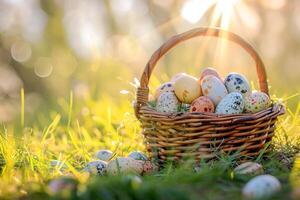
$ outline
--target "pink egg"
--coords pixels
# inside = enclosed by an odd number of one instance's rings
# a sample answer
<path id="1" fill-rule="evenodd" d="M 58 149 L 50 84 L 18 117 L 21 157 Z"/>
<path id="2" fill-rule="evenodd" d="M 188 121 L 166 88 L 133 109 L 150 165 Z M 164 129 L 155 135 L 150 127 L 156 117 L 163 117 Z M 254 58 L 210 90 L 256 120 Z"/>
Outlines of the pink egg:
<path id="1" fill-rule="evenodd" d="M 215 109 L 214 107 L 214 103 L 207 97 L 206 96 L 203 96 L 199 97 L 193 101 L 190 108 L 190 112 L 208 112 L 213 113 Z"/>
<path id="2" fill-rule="evenodd" d="M 223 84 L 223 79 L 219 76 L 218 72 L 213 68 L 209 68 L 211 67 L 207 68 L 206 68 L 203 70 L 199 79 L 200 84 L 202 80 L 205 76 L 210 75 L 217 77 Z"/>

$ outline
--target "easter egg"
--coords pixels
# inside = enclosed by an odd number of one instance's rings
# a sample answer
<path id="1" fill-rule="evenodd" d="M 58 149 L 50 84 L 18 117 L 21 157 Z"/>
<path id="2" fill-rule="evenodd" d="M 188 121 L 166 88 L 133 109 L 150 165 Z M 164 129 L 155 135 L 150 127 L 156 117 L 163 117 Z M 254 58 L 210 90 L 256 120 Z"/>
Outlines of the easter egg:
<path id="1" fill-rule="evenodd" d="M 162 93 L 169 92 L 174 92 L 173 82 L 168 82 L 164 83 L 156 89 L 154 96 L 154 99 L 157 99 Z"/>
<path id="2" fill-rule="evenodd" d="M 84 171 L 88 172 L 95 175 L 104 175 L 106 172 L 107 164 L 106 162 L 101 160 L 96 160 L 98 161 L 93 161 L 88 163 L 87 165 L 84 169 Z"/>
<path id="3" fill-rule="evenodd" d="M 211 99 L 215 105 L 219 105 L 218 104 L 228 93 L 226 88 L 222 82 L 216 77 L 211 75 L 208 75 L 204 77 L 201 82 L 202 91 L 203 95 L 209 97 L 209 99 Z"/>
<path id="4" fill-rule="evenodd" d="M 246 162 L 242 164 L 241 164 L 234 169 L 234 172 L 237 174 L 243 175 L 246 174 L 256 174 L 254 175 L 262 174 L 264 171 L 262 165 L 259 164 L 254 162 Z"/>
<path id="5" fill-rule="evenodd" d="M 215 69 L 208 67 L 210 68 L 206 68 L 203 70 L 199 79 L 200 84 L 201 82 L 205 76 L 210 75 L 215 76 L 217 78 L 223 83 L 223 81 L 221 77 L 220 77 L 218 73 Z"/>
<path id="6" fill-rule="evenodd" d="M 171 78 L 171 82 L 176 82 L 180 77 L 188 75 L 185 73 L 179 73 L 175 75 Z"/>
<path id="7" fill-rule="evenodd" d="M 108 174 L 115 175 L 121 173 L 134 173 L 141 174 L 143 171 L 143 162 L 138 160 L 135 160 L 131 158 L 121 157 L 117 157 L 117 158 L 108 163 L 107 170 Z"/>
<path id="8" fill-rule="evenodd" d="M 264 199 L 268 198 L 273 195 L 281 189 L 281 185 L 277 178 L 273 177 L 275 176 L 267 175 L 260 175 L 250 180 L 244 187 L 242 192 L 245 199 Z"/>
<path id="9" fill-rule="evenodd" d="M 77 189 L 78 183 L 78 181 L 70 177 L 61 177 L 51 180 L 47 186 L 47 188 L 49 192 L 51 195 L 64 194 L 68 194 L 75 193 Z"/>
<path id="10" fill-rule="evenodd" d="M 216 113 L 219 114 L 239 114 L 243 112 L 244 106 L 243 95 L 242 97 L 241 93 L 236 92 L 232 92 L 224 97 L 218 105 L 216 109 Z"/>
<path id="11" fill-rule="evenodd" d="M 245 111 L 248 112 L 253 113 L 258 112 L 265 109 L 269 107 L 270 103 L 270 99 L 268 95 L 266 93 L 260 92 L 253 92 L 253 93 L 245 97 L 244 102 L 245 100 Z"/>
<path id="12" fill-rule="evenodd" d="M 110 160 L 113 156 L 113 153 L 109 150 L 100 150 L 96 153 L 95 157 L 100 160 L 106 161 Z"/>
<path id="13" fill-rule="evenodd" d="M 238 92 L 242 94 L 244 96 L 250 94 L 251 94 L 251 88 L 249 83 L 247 79 L 243 75 L 236 73 L 229 73 L 225 79 L 224 83 L 229 93 L 234 92 Z"/>
<path id="14" fill-rule="evenodd" d="M 143 163 L 143 174 L 147 174 L 152 173 L 158 170 L 158 166 L 151 162 L 152 161 L 146 160 L 148 161 L 142 161 Z"/>
<path id="15" fill-rule="evenodd" d="M 137 151 L 134 151 L 132 152 L 127 156 L 135 160 L 144 160 L 144 161 L 148 160 L 147 156 L 146 155 L 142 153 Z"/>
<path id="16" fill-rule="evenodd" d="M 195 77 L 188 75 L 184 75 L 180 77 L 174 82 L 174 87 L 175 93 L 179 100 L 183 103 L 189 104 L 194 100 L 203 94 L 201 94 L 201 89 L 200 85 Z"/>
<path id="17" fill-rule="evenodd" d="M 156 109 L 158 112 L 171 113 L 177 112 L 179 104 L 179 102 L 176 96 L 173 92 L 165 92 L 160 95 L 157 101 L 156 108 Z"/>
<path id="18" fill-rule="evenodd" d="M 215 109 L 214 107 L 214 103 L 207 97 L 206 96 L 203 96 L 199 97 L 193 101 L 190 107 L 190 112 L 209 112 L 213 113 Z"/>

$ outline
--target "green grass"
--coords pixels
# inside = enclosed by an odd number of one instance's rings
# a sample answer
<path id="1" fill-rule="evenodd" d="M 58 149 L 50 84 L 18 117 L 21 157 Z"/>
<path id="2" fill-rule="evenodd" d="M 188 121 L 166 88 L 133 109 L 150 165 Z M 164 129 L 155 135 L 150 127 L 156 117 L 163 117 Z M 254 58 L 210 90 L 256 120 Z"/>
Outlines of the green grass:
<path id="1" fill-rule="evenodd" d="M 68 99 L 59 99 L 56 107 L 42 107 L 40 111 L 35 114 L 34 120 L 27 118 L 24 112 L 24 91 L 22 90 L 21 114 L 19 123 L 6 125 L 2 124 L 0 128 L 0 164 L 1 168 L 0 187 L 0 199 L 66 199 L 70 198 L 75 199 L 200 199 L 241 199 L 241 189 L 251 177 L 247 176 L 235 176 L 232 172 L 237 163 L 235 157 L 225 155 L 216 160 L 207 163 L 202 160 L 201 171 L 196 173 L 191 165 L 187 164 L 176 168 L 168 166 L 162 171 L 152 175 L 141 177 L 142 183 L 136 182 L 132 176 L 115 176 L 93 177 L 81 171 L 87 162 L 91 161 L 97 149 L 110 149 L 118 156 L 126 156 L 130 151 L 135 150 L 145 151 L 142 137 L 140 133 L 139 123 L 134 116 L 130 100 L 122 99 L 117 103 L 108 96 L 103 96 L 100 100 L 84 99 L 74 99 L 72 91 Z M 262 163 L 266 172 L 279 178 L 283 186 L 282 191 L 270 199 L 288 199 L 294 186 L 300 186 L 300 162 L 296 161 L 293 166 L 294 155 L 298 152 L 300 141 L 299 137 L 300 127 L 300 103 L 295 111 L 287 110 L 287 114 L 279 119 L 276 134 L 271 144 L 272 151 L 267 155 L 263 154 L 255 160 Z M 68 193 L 57 196 L 51 196 L 47 190 L 47 183 L 52 179 L 61 176 L 72 176 L 79 182 L 78 191 L 74 194 Z M 51 160 L 61 160 L 63 164 L 52 168 L 50 164 Z M 68 169 L 63 169 L 64 163 Z"/>

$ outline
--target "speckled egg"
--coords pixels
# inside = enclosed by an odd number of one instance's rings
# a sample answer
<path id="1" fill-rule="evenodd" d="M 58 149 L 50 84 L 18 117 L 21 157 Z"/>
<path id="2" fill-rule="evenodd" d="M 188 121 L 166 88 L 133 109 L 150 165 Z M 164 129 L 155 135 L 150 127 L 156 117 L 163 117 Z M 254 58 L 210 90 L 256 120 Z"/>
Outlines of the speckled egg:
<path id="1" fill-rule="evenodd" d="M 209 68 L 211 67 L 207 68 L 206 68 L 203 70 L 199 79 L 200 84 L 201 82 L 205 76 L 210 75 L 217 77 L 223 84 L 223 79 L 219 76 L 218 72 L 213 68 Z"/>
<path id="2" fill-rule="evenodd" d="M 270 106 L 270 100 L 269 96 L 265 93 L 255 91 L 257 92 L 254 92 L 250 95 L 249 95 L 244 98 L 245 104 L 245 112 L 248 112 L 253 113 L 258 112 L 267 108 Z"/>
<path id="3" fill-rule="evenodd" d="M 169 92 L 174 92 L 173 82 L 167 82 L 165 83 L 164 83 L 156 89 L 154 96 L 154 99 L 158 99 L 158 98 L 162 93 Z"/>
<path id="4" fill-rule="evenodd" d="M 98 161 L 93 161 L 88 163 L 86 167 L 85 166 L 84 171 L 88 172 L 94 175 L 104 175 L 106 172 L 107 167 L 107 163 L 106 162 L 101 160 L 96 160 Z"/>
<path id="5" fill-rule="evenodd" d="M 190 112 L 208 112 L 213 113 L 215 109 L 214 107 L 214 103 L 207 97 L 206 96 L 203 96 L 199 97 L 193 101 L 190 107 Z"/>
<path id="6" fill-rule="evenodd" d="M 179 100 L 183 103 L 189 104 L 194 100 L 203 94 L 201 94 L 201 89 L 200 85 L 195 77 L 188 75 L 184 75 L 180 77 L 174 82 L 174 87 L 175 93 Z"/>
<path id="7" fill-rule="evenodd" d="M 158 166 L 153 163 L 150 161 L 142 161 L 144 162 L 143 165 L 143 174 L 147 174 L 152 173 L 158 170 Z"/>
<path id="8" fill-rule="evenodd" d="M 267 175 L 259 175 L 261 176 L 257 176 L 250 180 L 244 187 L 242 192 L 245 199 L 264 199 L 268 198 L 273 195 L 281 189 L 281 185 L 277 178 L 273 177 L 275 176 Z"/>
<path id="9" fill-rule="evenodd" d="M 204 77 L 201 82 L 202 91 L 203 95 L 208 97 L 213 101 L 214 105 L 218 105 L 218 104 L 228 93 L 226 88 L 222 82 L 216 77 L 212 75 L 208 75 Z"/>
<path id="10" fill-rule="evenodd" d="M 237 166 L 234 170 L 235 173 L 241 175 L 249 174 L 256 175 L 262 174 L 264 171 L 262 165 L 258 164 L 260 163 L 250 162 L 247 162 L 243 163 Z"/>
<path id="11" fill-rule="evenodd" d="M 134 159 L 135 160 L 144 160 L 144 161 L 148 160 L 147 156 L 143 153 L 138 151 L 134 151 L 132 152 L 127 156 Z"/>
<path id="12" fill-rule="evenodd" d="M 243 95 L 242 97 L 241 93 L 236 92 L 232 92 L 224 97 L 218 105 L 216 109 L 216 113 L 219 114 L 239 114 L 243 112 L 244 106 Z"/>
<path id="13" fill-rule="evenodd" d="M 119 157 L 115 159 L 108 163 L 107 170 L 108 174 L 115 175 L 121 173 L 133 173 L 142 174 L 143 172 L 143 165 L 144 161 L 136 160 L 133 159 L 128 157 Z"/>
<path id="14" fill-rule="evenodd" d="M 109 150 L 99 150 L 95 155 L 96 158 L 100 160 L 106 161 L 110 160 L 113 156 L 113 153 Z"/>
<path id="15" fill-rule="evenodd" d="M 175 75 L 171 78 L 171 82 L 176 82 L 180 77 L 188 75 L 185 73 L 179 73 Z"/>
<path id="16" fill-rule="evenodd" d="M 177 112 L 179 104 L 179 102 L 176 96 L 173 92 L 165 92 L 160 95 L 157 101 L 156 108 L 156 109 L 158 112 L 171 113 Z"/>
<path id="17" fill-rule="evenodd" d="M 225 79 L 224 83 L 229 93 L 234 92 L 238 92 L 242 94 L 244 96 L 251 94 L 251 88 L 249 83 L 247 79 L 243 75 L 236 73 L 229 73 Z"/>

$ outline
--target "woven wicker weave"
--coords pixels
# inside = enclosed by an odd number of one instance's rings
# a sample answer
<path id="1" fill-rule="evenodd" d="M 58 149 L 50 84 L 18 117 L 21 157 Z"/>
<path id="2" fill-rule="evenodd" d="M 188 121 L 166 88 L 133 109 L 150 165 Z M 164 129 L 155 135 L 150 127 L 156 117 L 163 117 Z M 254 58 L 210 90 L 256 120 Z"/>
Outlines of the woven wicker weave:
<path id="1" fill-rule="evenodd" d="M 252 46 L 236 34 L 216 28 L 198 28 L 172 37 L 159 48 L 152 56 L 146 66 L 141 78 L 141 84 L 137 91 L 137 97 L 135 107 L 136 116 L 140 120 L 148 152 L 153 160 L 157 161 L 162 165 L 167 161 L 180 161 L 187 157 L 192 157 L 196 159 L 209 158 L 214 158 L 219 153 L 228 153 L 237 152 L 241 155 L 253 157 L 257 156 L 260 152 L 271 139 L 274 134 L 276 118 L 285 112 L 284 106 L 280 104 L 274 104 L 269 108 L 254 114 L 224 115 L 219 115 L 212 113 L 176 113 L 170 114 L 158 112 L 147 106 L 149 92 L 148 85 L 151 74 L 156 64 L 162 56 L 179 43 L 198 36 L 210 36 L 223 38 L 233 42 L 241 46 L 254 59 L 259 82 L 260 90 L 269 94 L 266 73 L 264 65 L 261 59 Z"/>

